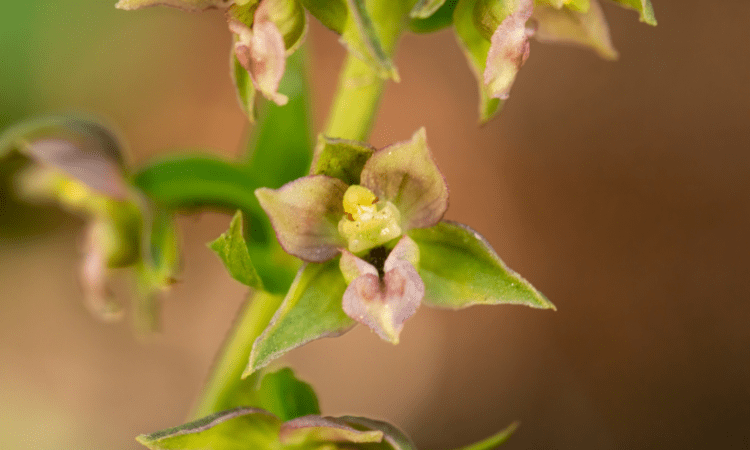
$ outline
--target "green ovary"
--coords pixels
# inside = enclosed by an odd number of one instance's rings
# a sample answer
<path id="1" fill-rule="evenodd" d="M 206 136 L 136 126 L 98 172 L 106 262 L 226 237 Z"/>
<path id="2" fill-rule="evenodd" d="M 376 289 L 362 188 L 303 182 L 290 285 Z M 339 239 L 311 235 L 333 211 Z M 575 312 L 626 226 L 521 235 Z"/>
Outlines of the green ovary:
<path id="1" fill-rule="evenodd" d="M 343 203 L 346 214 L 339 222 L 338 227 L 339 233 L 347 239 L 349 252 L 357 254 L 383 244 L 400 236 L 402 232 L 400 225 L 400 214 L 397 208 L 391 202 L 381 201 L 367 188 L 358 185 L 354 185 L 349 187 L 344 196 Z"/>

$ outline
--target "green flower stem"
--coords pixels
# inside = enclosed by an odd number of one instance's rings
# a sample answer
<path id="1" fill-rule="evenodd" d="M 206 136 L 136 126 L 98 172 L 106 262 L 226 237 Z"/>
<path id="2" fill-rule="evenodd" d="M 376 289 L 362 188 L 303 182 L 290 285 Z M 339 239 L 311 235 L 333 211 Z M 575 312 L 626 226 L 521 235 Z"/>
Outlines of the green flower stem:
<path id="1" fill-rule="evenodd" d="M 254 292 L 243 306 L 234 325 L 233 329 L 227 338 L 221 352 L 216 361 L 197 404 L 188 419 L 194 420 L 225 409 L 227 405 L 231 403 L 240 383 L 249 385 L 248 380 L 242 380 L 241 376 L 249 360 L 250 352 L 255 339 L 262 333 L 283 301 L 283 297 L 260 290 Z M 256 371 L 251 377 L 258 376 Z"/>
<path id="2" fill-rule="evenodd" d="M 337 91 L 332 104 L 324 134 L 331 137 L 363 141 L 367 141 L 372 128 L 386 80 L 378 76 L 373 69 L 360 59 L 348 52 L 339 80 Z M 393 56 L 399 39 L 406 28 L 408 13 L 415 2 L 400 0 L 379 0 L 365 2 L 385 52 L 389 57 Z"/>

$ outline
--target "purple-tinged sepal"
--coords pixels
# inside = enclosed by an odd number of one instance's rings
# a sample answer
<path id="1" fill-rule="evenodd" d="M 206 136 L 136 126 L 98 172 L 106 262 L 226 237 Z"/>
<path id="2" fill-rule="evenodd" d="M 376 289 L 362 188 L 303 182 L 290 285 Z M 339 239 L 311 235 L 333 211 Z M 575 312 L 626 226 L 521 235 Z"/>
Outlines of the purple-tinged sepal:
<path id="1" fill-rule="evenodd" d="M 268 215 L 281 245 L 289 253 L 309 262 L 322 262 L 330 259 L 337 255 L 341 247 L 346 246 L 346 240 L 338 233 L 338 223 L 344 215 L 343 198 L 348 186 L 341 180 L 323 175 L 315 175 L 298 179 L 287 184 L 276 190 L 265 188 L 256 189 L 255 193 L 262 207 Z"/>
<path id="2" fill-rule="evenodd" d="M 354 428 L 345 421 L 341 419 L 316 415 L 308 415 L 285 422 L 279 432 L 279 441 L 285 445 L 297 445 L 302 446 L 307 445 L 314 448 L 327 443 L 342 443 L 359 444 L 378 443 L 383 440 L 383 432 L 378 430 L 359 430 Z"/>
<path id="3" fill-rule="evenodd" d="M 361 175 L 361 185 L 371 190 L 380 201 L 390 201 L 400 213 L 401 228 L 405 232 L 411 229 L 432 226 L 440 221 L 448 207 L 448 189 L 445 180 L 434 161 L 427 145 L 425 128 L 421 128 L 407 141 L 396 143 L 375 152 L 365 165 Z"/>

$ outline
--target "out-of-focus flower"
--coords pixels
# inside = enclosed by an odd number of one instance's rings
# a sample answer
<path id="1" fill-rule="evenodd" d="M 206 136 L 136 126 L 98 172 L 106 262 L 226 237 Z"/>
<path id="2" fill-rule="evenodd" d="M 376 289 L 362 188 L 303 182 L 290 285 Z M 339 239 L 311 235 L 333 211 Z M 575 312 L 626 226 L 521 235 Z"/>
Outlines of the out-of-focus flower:
<path id="1" fill-rule="evenodd" d="M 598 0 L 458 0 L 453 13 L 454 26 L 462 48 L 479 83 L 480 99 L 480 120 L 485 123 L 499 110 L 502 100 L 507 99 L 518 72 L 528 58 L 530 49 L 529 40 L 532 36 L 541 42 L 560 42 L 590 47 L 605 59 L 617 59 L 617 53 L 612 44 L 607 23 Z M 640 0 L 636 6 L 632 0 L 615 0 L 641 12 L 641 21 L 656 25 L 650 0 Z"/>
<path id="2" fill-rule="evenodd" d="M 150 207 L 149 202 L 129 183 L 123 143 L 108 129 L 93 120 L 55 117 L 28 122 L 10 129 L 0 137 L 0 154 L 16 149 L 36 162 L 22 173 L 17 183 L 20 194 L 31 200 L 51 200 L 73 213 L 84 217 L 88 220 L 80 276 L 86 306 L 98 317 L 109 322 L 122 317 L 122 310 L 115 301 L 109 286 L 113 269 L 130 268 L 136 273 L 135 302 L 136 325 L 143 331 L 156 327 L 156 304 L 153 295 L 171 284 L 178 264 L 178 258 L 174 232 L 170 218 Z"/>
<path id="3" fill-rule="evenodd" d="M 233 58 L 249 75 L 252 86 L 246 86 L 234 75 L 238 90 L 253 89 L 259 91 L 262 95 L 280 105 L 286 104 L 288 98 L 277 91 L 285 69 L 286 57 L 297 49 L 302 43 L 306 34 L 307 24 L 305 13 L 299 0 L 121 0 L 116 4 L 117 8 L 131 10 L 160 5 L 174 7 L 188 11 L 199 11 L 215 8 L 225 8 L 230 31 L 234 34 Z M 243 108 L 252 120 L 253 112 L 254 92 L 239 92 Z"/>

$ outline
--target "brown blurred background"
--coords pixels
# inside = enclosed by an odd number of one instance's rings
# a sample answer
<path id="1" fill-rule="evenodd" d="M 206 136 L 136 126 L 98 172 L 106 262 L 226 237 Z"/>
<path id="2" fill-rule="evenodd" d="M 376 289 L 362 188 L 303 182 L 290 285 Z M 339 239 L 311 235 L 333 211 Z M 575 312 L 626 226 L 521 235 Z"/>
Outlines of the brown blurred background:
<path id="1" fill-rule="evenodd" d="M 318 389 L 324 413 L 376 416 L 395 422 L 411 434 L 422 449 L 455 448 L 491 434 L 516 419 L 523 423 L 507 449 L 750 448 L 750 181 L 750 39 L 747 32 L 750 1 L 653 0 L 659 27 L 640 25 L 636 14 L 605 3 L 620 61 L 610 64 L 583 50 L 535 43 L 501 117 L 478 129 L 475 82 L 450 31 L 405 38 L 396 58 L 403 82 L 388 86 L 371 141 L 378 147 L 407 137 L 422 124 L 452 191 L 448 218 L 470 224 L 489 239 L 503 259 L 542 290 L 559 308 L 555 313 L 516 307 L 477 307 L 455 313 L 424 308 L 406 326 L 400 346 L 392 347 L 361 327 L 341 338 L 317 341 L 284 359 Z M 185 249 L 185 275 L 164 304 L 163 334 L 141 343 L 127 324 L 102 325 L 85 312 L 76 278 L 82 222 L 55 209 L 21 204 L 11 194 L 9 175 L 18 162 L 5 162 L 0 173 L 0 449 L 137 449 L 133 436 L 182 423 L 245 292 L 204 245 L 226 229 L 229 217 L 212 212 L 180 219 Z M 93 112 L 120 124 L 138 164 L 170 150 L 203 148 L 238 155 L 246 123 L 236 103 L 226 67 L 230 37 L 220 13 L 189 14 L 161 8 L 126 13 L 113 8 L 114 1 L 30 0 L 3 6 L 0 31 L 0 127 L 33 114 L 71 110 Z M 313 22 L 309 36 L 314 63 L 315 132 L 321 129 L 344 51 L 332 34 Z"/>

